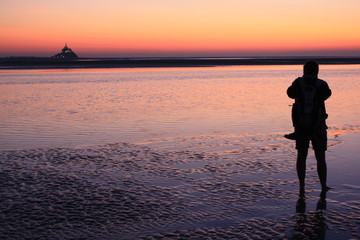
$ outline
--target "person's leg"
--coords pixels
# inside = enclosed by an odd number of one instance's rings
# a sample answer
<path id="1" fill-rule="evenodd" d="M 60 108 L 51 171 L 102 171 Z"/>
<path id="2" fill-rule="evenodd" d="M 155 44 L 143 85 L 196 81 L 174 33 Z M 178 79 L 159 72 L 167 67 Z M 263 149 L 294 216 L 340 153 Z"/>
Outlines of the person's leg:
<path id="1" fill-rule="evenodd" d="M 329 187 L 327 185 L 327 167 L 325 157 L 325 151 L 319 150 L 315 150 L 315 155 L 317 162 L 317 169 L 319 178 L 323 192 L 325 189 L 325 191 L 329 190 Z"/>
<path id="2" fill-rule="evenodd" d="M 326 158 L 325 153 L 327 149 L 327 130 L 326 132 L 327 126 L 324 124 L 318 128 L 312 140 L 313 147 L 315 154 L 315 155 L 317 162 L 317 170 L 322 189 L 322 191 L 327 191 L 330 189 L 327 185 L 327 169 Z"/>
<path id="3" fill-rule="evenodd" d="M 308 149 L 306 148 L 300 148 L 302 149 L 298 149 L 297 162 L 296 166 L 297 170 L 298 180 L 299 178 L 300 189 L 300 193 L 304 191 L 305 183 L 306 165 L 306 160 L 308 152 Z"/>

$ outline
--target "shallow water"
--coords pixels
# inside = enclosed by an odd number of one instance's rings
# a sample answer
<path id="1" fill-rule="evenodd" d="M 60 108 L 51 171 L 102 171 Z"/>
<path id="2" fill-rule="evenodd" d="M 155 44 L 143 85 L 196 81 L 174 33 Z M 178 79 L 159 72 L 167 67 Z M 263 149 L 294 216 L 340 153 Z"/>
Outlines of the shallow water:
<path id="1" fill-rule="evenodd" d="M 291 101 L 284 92 L 294 79 L 301 74 L 301 66 L 243 66 L 236 67 L 131 69 L 41 70 L 0 70 L 0 77 L 0 149 L 18 149 L 35 147 L 92 145 L 122 142 L 160 142 L 173 138 L 187 138 L 204 136 L 251 135 L 291 131 L 290 110 Z M 333 95 L 328 101 L 327 105 L 330 116 L 328 123 L 332 130 L 359 131 L 360 97 L 359 84 L 360 70 L 358 65 L 322 66 L 320 77 L 326 79 L 333 91 Z"/>
<path id="2" fill-rule="evenodd" d="M 301 66 L 250 66 L 244 67 L 147 69 L 28 70 L 0 71 L 1 104 L 0 165 L 0 237 L 64 239 L 187 239 L 343 239 L 360 238 L 360 221 L 359 146 L 359 82 L 360 71 L 358 66 L 322 66 L 320 77 L 327 80 L 334 93 L 327 103 L 329 115 L 329 149 L 327 153 L 330 186 L 336 187 L 327 194 L 326 202 L 321 201 L 314 156 L 310 151 L 307 165 L 306 200 L 298 200 L 294 142 L 283 138 L 283 134 L 291 131 L 290 108 L 291 101 L 284 92 L 293 79 L 301 73 Z"/>

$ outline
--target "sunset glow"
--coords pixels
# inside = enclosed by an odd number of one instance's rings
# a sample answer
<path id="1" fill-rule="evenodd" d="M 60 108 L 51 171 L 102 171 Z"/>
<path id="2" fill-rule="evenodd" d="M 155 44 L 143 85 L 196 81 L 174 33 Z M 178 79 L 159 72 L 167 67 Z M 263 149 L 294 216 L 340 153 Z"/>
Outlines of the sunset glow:
<path id="1" fill-rule="evenodd" d="M 188 0 L 177 1 L 155 0 L 151 1 L 139 0 L 135 1 L 99 0 L 56 1 L 42 0 L 14 0 L 2 2 L 0 10 L 0 57 L 25 55 L 38 56 L 52 56 L 63 47 L 65 42 L 81 57 L 103 57 L 192 56 L 243 56 L 266 55 L 313 55 L 336 56 L 360 56 L 360 14 L 360 2 L 356 0 L 346 0 L 342 1 L 330 0 L 309 1 L 267 0 L 231 0 L 227 1 L 205 0 L 192 1 Z"/>

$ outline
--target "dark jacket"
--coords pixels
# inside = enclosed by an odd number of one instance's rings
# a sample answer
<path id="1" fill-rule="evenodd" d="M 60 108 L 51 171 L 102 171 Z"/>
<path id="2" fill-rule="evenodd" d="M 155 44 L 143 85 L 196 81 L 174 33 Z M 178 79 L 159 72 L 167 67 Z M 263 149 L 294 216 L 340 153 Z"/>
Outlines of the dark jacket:
<path id="1" fill-rule="evenodd" d="M 300 110 L 299 109 L 300 113 L 303 109 L 302 109 L 304 98 L 303 92 L 300 83 L 300 81 L 303 77 L 305 80 L 305 84 L 315 85 L 315 83 L 318 78 L 317 78 L 313 76 L 304 76 L 301 78 L 297 78 L 287 90 L 287 94 L 290 98 L 295 99 L 295 104 Z M 325 105 L 325 100 L 329 98 L 331 95 L 331 91 L 327 83 L 323 80 L 319 79 L 320 83 L 316 86 L 317 90 L 315 96 L 314 95 L 315 100 L 318 104 L 319 108 L 320 109 L 316 110 L 321 112 L 321 119 L 325 124 L 325 118 L 326 120 L 327 116 Z M 293 119 L 294 125 L 296 128 L 296 114 L 294 115 L 293 113 Z M 315 116 L 318 113 L 314 113 Z"/>

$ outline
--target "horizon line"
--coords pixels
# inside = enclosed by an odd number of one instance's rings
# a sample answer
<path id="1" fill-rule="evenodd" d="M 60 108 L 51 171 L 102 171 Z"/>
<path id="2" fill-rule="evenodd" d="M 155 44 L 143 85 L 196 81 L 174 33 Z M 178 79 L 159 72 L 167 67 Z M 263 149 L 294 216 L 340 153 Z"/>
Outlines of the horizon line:
<path id="1" fill-rule="evenodd" d="M 253 58 L 301 58 L 299 59 L 306 58 L 360 58 L 360 55 L 356 56 L 338 55 L 247 55 L 245 56 L 123 56 L 107 57 L 103 56 L 95 57 L 79 57 L 76 59 L 134 59 L 155 58 L 169 59 L 184 58 L 223 58 L 230 59 Z M 45 56 L 23 55 L 12 55 L 14 56 L 8 55 L 10 56 L 0 56 L 0 58 L 53 58 L 50 56 Z"/>

